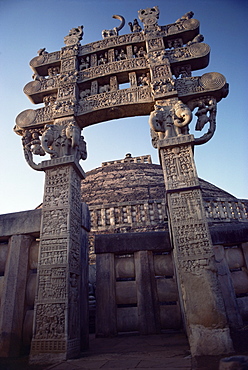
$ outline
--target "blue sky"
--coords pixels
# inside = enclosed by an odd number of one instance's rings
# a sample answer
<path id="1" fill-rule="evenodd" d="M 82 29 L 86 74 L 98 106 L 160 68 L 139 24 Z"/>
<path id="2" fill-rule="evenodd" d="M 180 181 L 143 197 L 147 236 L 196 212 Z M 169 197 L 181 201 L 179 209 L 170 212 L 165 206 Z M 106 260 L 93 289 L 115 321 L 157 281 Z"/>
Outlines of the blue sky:
<path id="1" fill-rule="evenodd" d="M 230 86 L 230 94 L 218 104 L 217 115 L 217 129 L 215 135 L 207 144 L 196 147 L 195 154 L 198 176 L 229 192 L 239 198 L 248 198 L 247 143 L 246 111 L 248 82 L 247 75 L 247 36 L 248 2 L 244 0 L 122 0 L 11 0 L 0 0 L 0 121 L 1 129 L 0 144 L 1 150 L 0 213 L 7 213 L 33 209 L 42 202 L 44 182 L 44 174 L 33 170 L 26 163 L 22 152 L 21 138 L 13 132 L 16 117 L 22 110 L 39 108 L 31 103 L 23 92 L 23 87 L 32 80 L 32 71 L 29 66 L 30 60 L 37 55 L 39 49 L 45 46 L 48 52 L 59 51 L 64 45 L 64 38 L 71 28 L 84 24 L 84 36 L 81 43 L 85 44 L 102 39 L 100 31 L 118 26 L 120 21 L 112 18 L 113 13 L 123 15 L 127 23 L 119 34 L 130 33 L 128 23 L 138 17 L 137 10 L 158 5 L 160 10 L 159 25 L 165 25 L 173 22 L 185 13 L 192 10 L 195 18 L 200 21 L 200 31 L 204 36 L 204 41 L 211 46 L 210 62 L 207 68 L 194 72 L 195 76 L 210 72 L 220 72 L 225 76 Z M 126 152 L 135 156 L 151 154 L 153 163 L 159 163 L 156 149 L 152 148 L 147 116 L 105 122 L 86 128 L 83 133 L 88 146 L 88 159 L 81 163 L 85 171 L 98 167 L 105 161 L 124 158 Z"/>

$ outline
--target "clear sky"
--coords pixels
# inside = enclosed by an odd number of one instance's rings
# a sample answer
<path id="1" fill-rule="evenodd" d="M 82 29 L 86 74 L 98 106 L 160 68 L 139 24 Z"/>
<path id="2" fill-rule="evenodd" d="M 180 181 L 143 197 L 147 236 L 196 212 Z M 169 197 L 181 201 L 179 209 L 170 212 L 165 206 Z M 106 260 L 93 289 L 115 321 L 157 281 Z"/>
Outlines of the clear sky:
<path id="1" fill-rule="evenodd" d="M 112 28 L 119 25 L 119 21 L 112 18 L 113 13 L 123 15 L 127 23 L 119 34 L 130 33 L 128 23 L 138 16 L 138 10 L 158 5 L 160 10 L 159 25 L 164 25 L 172 23 L 185 13 L 192 10 L 195 18 L 200 21 L 200 31 L 204 38 L 204 42 L 211 46 L 210 65 L 205 69 L 194 72 L 194 76 L 210 72 L 220 72 L 225 76 L 230 86 L 230 94 L 218 104 L 217 115 L 217 130 L 212 139 L 206 144 L 196 147 L 195 154 L 198 176 L 229 192 L 239 198 L 248 198 L 247 182 L 248 184 L 247 125 L 247 67 L 248 1 L 243 0 L 98 0 L 0 0 L 0 116 L 1 134 L 0 139 L 1 157 L 0 168 L 1 172 L 0 189 L 1 193 L 0 206 L 0 214 L 33 209 L 42 202 L 44 182 L 44 173 L 31 169 L 25 161 L 22 150 L 21 137 L 13 132 L 16 117 L 21 111 L 40 107 L 32 104 L 23 92 L 23 87 L 32 80 L 32 71 L 29 65 L 30 60 L 36 56 L 39 49 L 45 47 L 48 52 L 59 51 L 64 45 L 63 40 L 71 28 L 84 24 L 84 36 L 81 43 L 85 44 L 102 39 L 101 30 Z M 106 122 L 85 128 L 83 132 L 88 148 L 88 159 L 81 163 L 85 171 L 100 167 L 102 162 L 124 158 L 127 152 L 135 156 L 151 154 L 153 163 L 159 163 L 157 152 L 151 145 L 148 117 L 144 116 Z"/>

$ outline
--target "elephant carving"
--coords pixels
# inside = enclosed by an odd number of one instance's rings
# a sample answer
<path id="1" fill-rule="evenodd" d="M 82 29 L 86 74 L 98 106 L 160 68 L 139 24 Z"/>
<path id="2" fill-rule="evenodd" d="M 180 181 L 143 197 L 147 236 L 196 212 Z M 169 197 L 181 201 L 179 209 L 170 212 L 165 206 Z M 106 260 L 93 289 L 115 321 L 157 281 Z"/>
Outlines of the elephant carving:
<path id="1" fill-rule="evenodd" d="M 57 157 L 58 155 L 57 151 L 55 151 L 52 147 L 57 135 L 56 136 L 56 131 L 57 131 L 55 126 L 51 124 L 47 124 L 46 126 L 45 124 L 45 130 L 43 133 L 41 137 L 41 145 L 44 151 L 51 155 L 53 157 Z"/>
<path id="2" fill-rule="evenodd" d="M 175 135 L 174 132 L 173 128 L 172 111 L 169 107 L 160 107 L 155 105 L 155 110 L 151 112 L 149 119 L 149 123 L 151 130 L 155 131 L 157 133 L 159 141 L 164 139 Z"/>
<path id="3" fill-rule="evenodd" d="M 188 126 L 192 119 L 192 113 L 189 107 L 180 101 L 180 100 L 175 104 L 174 109 L 174 118 L 173 116 L 174 123 L 174 127 L 176 135 L 188 134 L 189 130 L 188 131 Z"/>
<path id="4" fill-rule="evenodd" d="M 46 153 L 50 154 L 52 158 L 75 154 L 77 153 L 80 142 L 80 135 L 81 129 L 73 122 L 69 122 L 66 126 L 47 124 L 41 138 L 41 145 L 43 149 Z"/>
<path id="5" fill-rule="evenodd" d="M 149 122 L 150 127 L 157 135 L 159 140 L 163 140 L 163 139 L 184 134 L 188 134 L 188 125 L 192 119 L 192 113 L 189 107 L 180 101 L 179 101 L 173 106 L 155 106 L 155 110 L 150 113 Z"/>

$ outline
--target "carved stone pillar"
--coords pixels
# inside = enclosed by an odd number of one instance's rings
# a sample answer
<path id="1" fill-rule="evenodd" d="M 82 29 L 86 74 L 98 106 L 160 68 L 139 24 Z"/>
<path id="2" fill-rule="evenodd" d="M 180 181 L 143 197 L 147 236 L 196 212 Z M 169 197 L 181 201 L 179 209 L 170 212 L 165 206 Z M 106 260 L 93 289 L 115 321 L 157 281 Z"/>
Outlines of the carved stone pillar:
<path id="1" fill-rule="evenodd" d="M 207 355 L 214 355 L 232 352 L 232 343 L 226 319 L 224 304 L 218 283 L 216 267 L 214 263 L 214 256 L 212 244 L 204 209 L 202 197 L 193 156 L 193 145 L 194 139 L 193 135 L 184 135 L 157 141 L 159 153 L 164 175 L 172 241 L 174 246 L 174 259 L 182 305 L 184 310 L 184 315 L 192 356 Z"/>
<path id="2" fill-rule="evenodd" d="M 40 250 L 38 268 L 38 280 L 34 313 L 34 329 L 30 357 L 30 363 L 49 363 L 61 361 L 79 355 L 81 336 L 86 334 L 80 326 L 81 306 L 81 302 L 87 302 L 87 289 L 84 289 L 86 276 L 82 273 L 87 267 L 88 262 L 85 256 L 86 243 L 84 243 L 85 236 L 82 227 L 83 214 L 80 199 L 80 191 L 81 181 L 85 176 L 74 155 L 69 155 L 42 162 L 42 168 L 45 172 L 45 188 L 42 211 Z M 81 265 L 84 260 L 84 266 Z"/>

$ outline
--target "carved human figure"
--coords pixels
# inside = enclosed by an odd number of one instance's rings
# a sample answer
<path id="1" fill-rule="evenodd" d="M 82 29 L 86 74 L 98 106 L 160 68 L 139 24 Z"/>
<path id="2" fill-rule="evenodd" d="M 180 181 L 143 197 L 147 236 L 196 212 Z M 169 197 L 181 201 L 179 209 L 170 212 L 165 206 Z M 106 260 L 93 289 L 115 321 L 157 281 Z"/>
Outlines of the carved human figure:
<path id="1" fill-rule="evenodd" d="M 98 65 L 103 65 L 107 63 L 107 53 L 105 53 L 104 57 L 103 54 L 101 54 L 98 61 Z"/>
<path id="2" fill-rule="evenodd" d="M 79 141 L 79 146 L 77 147 L 76 158 L 79 162 L 80 159 L 85 160 L 87 159 L 87 148 L 85 140 L 84 142 L 84 137 L 82 136 L 80 136 Z"/>
<path id="3" fill-rule="evenodd" d="M 128 24 L 130 28 L 131 32 L 140 32 L 142 30 L 139 24 L 137 19 L 134 19 L 133 23 L 131 22 L 128 23 Z"/>
<path id="4" fill-rule="evenodd" d="M 122 50 L 121 48 L 120 52 L 117 50 L 115 50 L 116 61 L 118 61 L 127 59 L 127 56 L 123 48 Z"/>
<path id="5" fill-rule="evenodd" d="M 84 57 L 86 58 L 81 58 L 81 62 L 80 60 L 81 63 L 79 67 L 80 72 L 81 70 L 89 68 L 90 65 L 89 60 L 89 56 Z"/>
<path id="6" fill-rule="evenodd" d="M 38 155 L 44 156 L 45 154 L 45 152 L 41 146 L 41 140 L 39 138 L 39 134 L 36 132 L 35 131 L 32 135 L 32 138 L 30 142 L 30 148 L 33 154 Z"/>
<path id="7" fill-rule="evenodd" d="M 68 124 L 65 130 L 66 136 L 69 141 L 71 147 L 74 148 L 77 146 L 79 146 L 80 130 L 80 128 L 73 122 L 72 122 Z"/>
<path id="8" fill-rule="evenodd" d="M 202 130 L 205 125 L 209 120 L 209 118 L 207 114 L 208 112 L 208 108 L 203 101 L 200 101 L 198 105 L 198 109 L 196 113 L 195 114 L 198 118 L 196 123 L 195 130 L 200 131 Z"/>
<path id="9" fill-rule="evenodd" d="M 209 122 L 211 123 L 212 118 L 213 120 L 213 116 L 215 116 L 216 104 L 214 101 L 215 100 L 209 100 L 208 105 L 207 107 L 203 101 L 201 101 L 199 102 L 198 107 L 198 111 L 194 114 L 198 117 L 196 125 L 195 130 L 200 131 L 201 131 L 207 122 Z"/>
<path id="10" fill-rule="evenodd" d="M 138 86 L 149 86 L 149 79 L 147 75 L 143 73 L 138 79 Z"/>
<path id="11" fill-rule="evenodd" d="M 147 53 L 146 52 L 142 46 L 138 48 L 137 46 L 134 46 L 134 56 L 137 57 L 146 57 Z"/>

